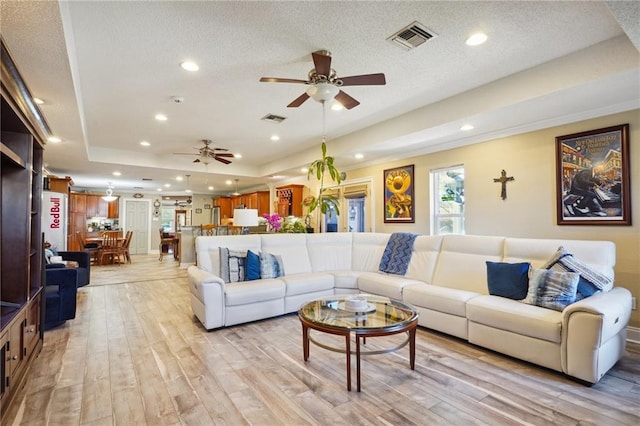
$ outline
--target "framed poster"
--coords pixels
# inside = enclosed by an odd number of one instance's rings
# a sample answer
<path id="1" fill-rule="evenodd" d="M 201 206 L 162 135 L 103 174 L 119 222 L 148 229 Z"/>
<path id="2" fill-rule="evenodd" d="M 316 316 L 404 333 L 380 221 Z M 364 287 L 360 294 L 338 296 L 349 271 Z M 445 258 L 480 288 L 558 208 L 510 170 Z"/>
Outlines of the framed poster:
<path id="1" fill-rule="evenodd" d="M 196 208 L 195 211 L 196 214 L 200 214 L 202 213 L 202 209 L 200 208 Z"/>
<path id="2" fill-rule="evenodd" d="M 204 209 L 211 209 L 211 205 L 209 204 L 204 204 Z"/>
<path id="3" fill-rule="evenodd" d="M 415 191 L 414 184 L 414 165 L 405 166 L 384 170 L 383 174 L 384 198 L 384 223 L 415 223 L 414 206 L 414 195 Z"/>
<path id="4" fill-rule="evenodd" d="M 557 221 L 558 225 L 631 225 L 631 215 L 628 124 L 624 124 L 606 128 L 556 137 L 556 151 Z"/>

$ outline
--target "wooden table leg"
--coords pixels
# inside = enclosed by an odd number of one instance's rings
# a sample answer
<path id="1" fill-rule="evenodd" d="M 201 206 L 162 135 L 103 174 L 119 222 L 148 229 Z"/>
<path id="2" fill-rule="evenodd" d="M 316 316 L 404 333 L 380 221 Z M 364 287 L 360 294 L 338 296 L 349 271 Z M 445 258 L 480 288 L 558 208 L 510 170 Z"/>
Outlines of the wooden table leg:
<path id="1" fill-rule="evenodd" d="M 357 333 L 356 336 L 356 353 L 357 375 L 357 392 L 361 392 L 361 362 L 360 357 L 361 353 L 360 348 L 360 338 Z"/>
<path id="2" fill-rule="evenodd" d="M 350 391 L 351 389 L 351 365 L 350 358 L 351 354 L 350 345 L 350 333 L 345 334 L 346 344 L 346 364 L 347 386 L 347 390 Z"/>
<path id="3" fill-rule="evenodd" d="M 303 323 L 302 322 L 303 349 L 303 353 L 304 361 L 307 361 L 309 357 L 309 328 Z"/>
<path id="4" fill-rule="evenodd" d="M 413 371 L 415 368 L 415 343 L 416 331 L 417 327 L 415 326 L 409 330 L 409 334 L 410 356 L 410 367 Z"/>

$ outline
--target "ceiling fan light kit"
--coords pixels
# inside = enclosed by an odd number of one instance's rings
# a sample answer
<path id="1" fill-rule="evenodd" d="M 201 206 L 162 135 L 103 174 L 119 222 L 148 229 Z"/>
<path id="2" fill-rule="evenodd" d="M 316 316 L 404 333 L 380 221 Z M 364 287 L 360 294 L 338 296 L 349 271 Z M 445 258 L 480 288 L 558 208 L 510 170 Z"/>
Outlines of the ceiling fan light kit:
<path id="1" fill-rule="evenodd" d="M 380 73 L 342 77 L 338 77 L 336 72 L 331 66 L 331 52 L 324 50 L 312 52 L 312 56 L 315 68 L 310 71 L 308 75 L 308 80 L 303 80 L 286 78 L 268 77 L 261 77 L 260 82 L 270 82 L 304 84 L 311 86 L 301 95 L 290 103 L 287 107 L 296 108 L 303 104 L 307 99 L 312 98 L 318 102 L 323 103 L 334 99 L 347 109 L 352 109 L 361 103 L 340 89 L 340 87 L 362 85 L 386 85 L 386 80 L 384 74 Z"/>

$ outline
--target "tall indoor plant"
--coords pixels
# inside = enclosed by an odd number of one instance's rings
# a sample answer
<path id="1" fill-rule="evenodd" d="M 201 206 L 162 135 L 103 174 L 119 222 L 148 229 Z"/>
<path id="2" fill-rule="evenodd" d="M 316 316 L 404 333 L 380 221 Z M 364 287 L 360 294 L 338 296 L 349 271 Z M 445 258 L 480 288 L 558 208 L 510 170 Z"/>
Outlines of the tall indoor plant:
<path id="1" fill-rule="evenodd" d="M 329 214 L 331 216 L 333 209 L 338 216 L 340 214 L 339 207 L 339 200 L 334 196 L 330 194 L 325 194 L 325 177 L 327 174 L 331 181 L 339 184 L 341 181 L 340 173 L 334 165 L 334 157 L 326 155 L 326 144 L 323 140 L 321 147 L 322 153 L 322 157 L 311 164 L 308 170 L 307 178 L 310 179 L 312 175 L 319 181 L 318 195 L 313 198 L 308 205 L 308 215 L 311 215 L 316 209 L 320 209 L 321 214 L 317 214 L 317 231 L 320 232 L 322 219 L 322 214 Z"/>

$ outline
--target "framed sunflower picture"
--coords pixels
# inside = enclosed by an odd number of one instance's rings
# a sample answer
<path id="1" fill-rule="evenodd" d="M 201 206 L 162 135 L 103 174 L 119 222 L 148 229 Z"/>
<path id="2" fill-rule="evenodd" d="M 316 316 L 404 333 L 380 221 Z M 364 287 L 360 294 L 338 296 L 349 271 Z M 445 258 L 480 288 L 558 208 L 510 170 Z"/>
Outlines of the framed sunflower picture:
<path id="1" fill-rule="evenodd" d="M 414 164 L 405 166 L 384 170 L 383 174 L 384 198 L 384 223 L 415 223 L 414 206 Z"/>

